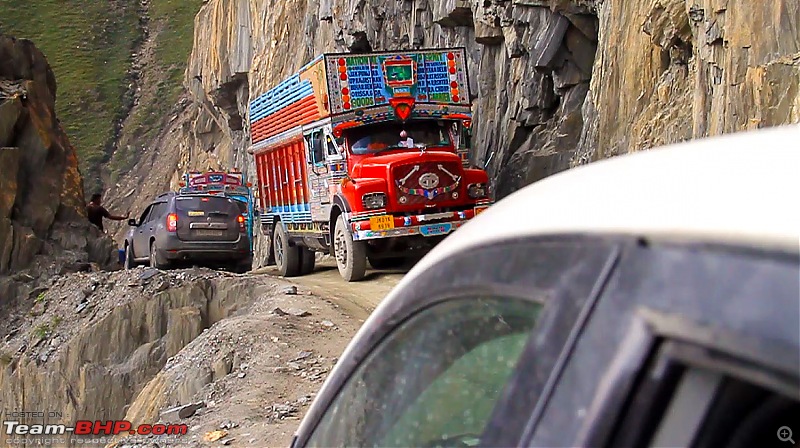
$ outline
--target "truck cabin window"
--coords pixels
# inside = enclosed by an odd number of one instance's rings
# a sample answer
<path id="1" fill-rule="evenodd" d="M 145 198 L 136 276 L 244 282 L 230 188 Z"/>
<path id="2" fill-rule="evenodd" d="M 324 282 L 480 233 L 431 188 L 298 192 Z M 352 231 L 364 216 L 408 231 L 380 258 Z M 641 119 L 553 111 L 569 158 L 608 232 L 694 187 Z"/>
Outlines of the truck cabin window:
<path id="1" fill-rule="evenodd" d="M 346 131 L 346 136 L 353 154 L 360 155 L 373 154 L 389 150 L 400 150 L 407 149 L 410 142 L 412 150 L 422 145 L 428 148 L 437 147 L 452 147 L 448 123 L 441 121 L 422 121 L 408 123 L 382 123 L 358 127 Z"/>
<path id="2" fill-rule="evenodd" d="M 316 164 L 323 164 L 325 157 L 324 153 L 325 149 L 323 145 L 323 133 L 320 131 L 316 131 L 318 132 L 313 133 L 308 140 L 309 145 L 311 150 L 312 162 Z"/>

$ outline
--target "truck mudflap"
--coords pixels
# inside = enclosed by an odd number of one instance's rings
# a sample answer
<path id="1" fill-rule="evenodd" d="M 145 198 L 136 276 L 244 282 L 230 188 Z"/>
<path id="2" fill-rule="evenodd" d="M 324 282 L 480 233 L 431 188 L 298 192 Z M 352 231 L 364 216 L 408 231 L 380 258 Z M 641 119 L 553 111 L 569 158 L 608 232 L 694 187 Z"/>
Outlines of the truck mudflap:
<path id="1" fill-rule="evenodd" d="M 424 214 L 405 216 L 396 216 L 389 214 L 373 214 L 369 216 L 351 216 L 350 223 L 354 241 L 359 241 L 382 238 L 388 238 L 408 236 L 419 236 L 428 237 L 444 235 L 451 233 L 489 207 L 489 203 L 484 205 L 478 205 L 471 209 L 459 211 Z"/>

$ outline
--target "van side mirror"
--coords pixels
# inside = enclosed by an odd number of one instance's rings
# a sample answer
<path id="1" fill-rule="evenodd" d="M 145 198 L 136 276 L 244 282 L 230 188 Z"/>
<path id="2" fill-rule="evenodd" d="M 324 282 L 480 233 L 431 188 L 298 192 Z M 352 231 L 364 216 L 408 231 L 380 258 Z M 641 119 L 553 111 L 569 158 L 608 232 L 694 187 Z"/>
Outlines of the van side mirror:
<path id="1" fill-rule="evenodd" d="M 135 219 L 129 219 L 128 221 L 128 225 L 131 226 L 137 226 L 137 223 Z"/>

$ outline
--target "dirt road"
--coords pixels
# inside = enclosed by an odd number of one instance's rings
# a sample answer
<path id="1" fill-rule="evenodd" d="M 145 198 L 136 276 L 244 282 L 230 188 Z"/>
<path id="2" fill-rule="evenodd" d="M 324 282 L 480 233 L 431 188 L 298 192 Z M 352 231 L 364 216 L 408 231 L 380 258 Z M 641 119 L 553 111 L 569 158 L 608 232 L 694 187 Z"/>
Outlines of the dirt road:
<path id="1" fill-rule="evenodd" d="M 232 315 L 214 324 L 171 359 L 153 383 L 153 395 L 172 395 L 172 384 L 181 384 L 182 379 L 209 376 L 203 373 L 222 363 L 219 359 L 231 359 L 229 373 L 214 379 L 190 398 L 177 401 L 173 404 L 202 403 L 203 407 L 193 415 L 179 420 L 190 428 L 186 435 L 171 439 L 153 436 L 134 436 L 121 440 L 117 448 L 172 446 L 199 448 L 210 446 L 289 446 L 293 434 L 321 385 L 352 337 L 370 313 L 403 276 L 405 271 L 370 271 L 362 282 L 347 283 L 340 276 L 334 260 L 323 256 L 312 275 L 278 279 L 275 267 L 259 269 L 245 276 L 246 284 L 252 287 L 259 286 L 261 294 L 255 294 Z M 158 389 L 163 383 L 165 391 Z"/>
<path id="2" fill-rule="evenodd" d="M 369 270 L 364 281 L 349 283 L 343 280 L 338 271 L 335 261 L 330 257 L 325 256 L 318 260 L 314 273 L 308 276 L 287 278 L 286 280 L 309 290 L 315 295 L 325 297 L 335 303 L 355 318 L 363 321 L 400 280 L 408 270 Z M 254 275 L 263 274 L 277 276 L 277 269 L 272 266 L 254 271 Z"/>

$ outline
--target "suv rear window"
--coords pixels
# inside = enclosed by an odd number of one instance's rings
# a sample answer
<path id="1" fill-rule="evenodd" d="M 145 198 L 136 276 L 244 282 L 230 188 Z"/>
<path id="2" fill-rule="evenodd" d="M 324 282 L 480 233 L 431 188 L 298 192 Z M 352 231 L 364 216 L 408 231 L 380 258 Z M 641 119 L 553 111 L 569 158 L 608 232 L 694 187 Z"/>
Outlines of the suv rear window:
<path id="1" fill-rule="evenodd" d="M 195 196 L 191 197 L 177 197 L 175 202 L 177 211 L 191 211 L 196 210 L 225 212 L 231 214 L 239 214 L 241 209 L 237 206 L 237 201 L 228 198 L 209 196 Z"/>

